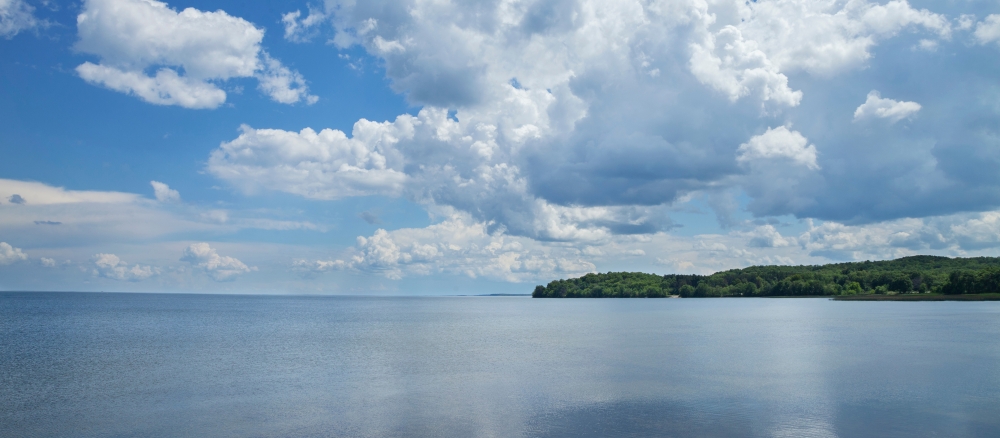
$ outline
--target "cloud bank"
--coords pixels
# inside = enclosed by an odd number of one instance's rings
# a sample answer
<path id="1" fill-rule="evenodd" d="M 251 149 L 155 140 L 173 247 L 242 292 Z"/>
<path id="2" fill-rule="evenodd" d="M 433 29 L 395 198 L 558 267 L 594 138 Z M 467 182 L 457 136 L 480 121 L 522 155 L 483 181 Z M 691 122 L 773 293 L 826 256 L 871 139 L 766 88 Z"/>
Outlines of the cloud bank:
<path id="1" fill-rule="evenodd" d="M 447 217 L 457 212 L 488 234 L 578 245 L 602 245 L 628 235 L 655 235 L 672 229 L 671 209 L 692 199 L 710 199 L 731 191 L 747 195 L 746 211 L 758 218 L 788 216 L 847 226 L 872 226 L 917 217 L 958 217 L 969 212 L 990 212 L 1000 206 L 1000 180 L 986 170 L 999 165 L 1000 109 L 978 96 L 990 89 L 997 56 L 984 63 L 980 51 L 967 42 L 992 43 L 997 13 L 977 23 L 969 12 L 940 13 L 914 7 L 905 1 L 816 2 L 797 0 L 754 2 L 604 2 L 586 1 L 467 4 L 456 2 L 330 2 L 323 11 L 285 15 L 286 38 L 303 42 L 305 32 L 318 32 L 323 19 L 332 29 L 332 43 L 341 48 L 360 46 L 383 63 L 392 87 L 422 110 L 384 122 L 358 120 L 351 133 L 306 128 L 298 132 L 244 127 L 239 137 L 220 146 L 209 159 L 208 172 L 249 193 L 273 189 L 317 200 L 376 195 L 405 197 Z M 342 260 L 343 266 L 383 270 L 394 276 L 429 256 L 372 244 L 394 240 L 388 232 L 358 240 L 359 260 Z M 750 247 L 790 247 L 794 241 L 757 228 Z M 935 59 L 944 47 L 973 62 L 954 64 Z M 959 84 L 947 93 L 937 93 L 921 85 L 929 81 Z M 921 103 L 884 98 L 874 89 L 912 97 Z M 895 80 L 908 74 L 920 78 L 909 84 Z M 899 124 L 920 114 L 921 125 Z M 919 46 L 936 50 L 891 50 Z"/>

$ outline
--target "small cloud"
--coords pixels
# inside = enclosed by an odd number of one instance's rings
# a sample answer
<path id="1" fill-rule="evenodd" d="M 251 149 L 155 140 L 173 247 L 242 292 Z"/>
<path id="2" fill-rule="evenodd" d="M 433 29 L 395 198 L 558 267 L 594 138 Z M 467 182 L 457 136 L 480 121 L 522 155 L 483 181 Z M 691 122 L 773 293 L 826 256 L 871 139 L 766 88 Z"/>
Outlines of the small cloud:
<path id="1" fill-rule="evenodd" d="M 993 42 L 1000 42 L 1000 14 L 993 14 L 988 16 L 981 22 L 976 25 L 976 29 L 974 35 L 979 42 L 984 45 Z"/>
<path id="2" fill-rule="evenodd" d="M 764 225 L 758 227 L 752 231 L 744 234 L 748 239 L 748 247 L 765 248 L 787 247 L 794 244 L 794 238 L 788 237 L 784 237 L 771 225 Z"/>
<path id="3" fill-rule="evenodd" d="M 798 164 L 803 165 L 812 170 L 816 170 L 820 168 L 817 162 L 817 151 L 815 145 L 808 144 L 808 140 L 798 132 L 790 130 L 784 126 L 776 128 L 770 128 L 763 134 L 753 137 L 746 143 L 739 146 L 737 160 L 741 162 L 745 162 L 762 159 L 787 158 Z"/>
<path id="4" fill-rule="evenodd" d="M 667 258 L 660 258 L 656 258 L 656 263 L 660 265 L 669 267 L 680 273 L 690 273 L 695 271 L 695 265 L 691 261 L 683 260 L 679 260 Z"/>
<path id="5" fill-rule="evenodd" d="M 8 198 L 8 201 L 14 204 L 24 204 L 27 202 L 26 201 L 23 197 L 18 194 L 14 194 Z"/>
<path id="6" fill-rule="evenodd" d="M 381 224 L 380 218 L 374 213 L 370 211 L 364 211 L 357 216 L 362 219 L 369 224 Z"/>
<path id="7" fill-rule="evenodd" d="M 93 275 L 120 281 L 138 282 L 160 274 L 160 269 L 138 264 L 130 266 L 114 254 L 107 254 L 101 253 L 93 255 L 94 264 L 96 268 L 92 270 Z"/>
<path id="8" fill-rule="evenodd" d="M 972 28 L 976 23 L 976 19 L 975 15 L 969 14 L 964 14 L 957 18 L 956 21 L 958 29 L 963 30 L 967 30 Z"/>
<path id="9" fill-rule="evenodd" d="M 21 249 L 14 247 L 5 242 L 0 242 L 0 265 L 8 265 L 17 262 L 26 260 L 27 256 Z"/>
<path id="10" fill-rule="evenodd" d="M 199 243 L 191 244 L 184 252 L 180 260 L 191 263 L 193 267 L 199 268 L 216 281 L 230 281 L 235 280 L 238 276 L 252 271 L 256 271 L 257 267 L 249 267 L 238 259 L 231 257 L 218 255 L 216 250 L 210 247 L 208 243 Z"/>
<path id="11" fill-rule="evenodd" d="M 212 210 L 208 212 L 201 214 L 202 219 L 207 221 L 216 222 L 220 224 L 225 224 L 229 219 L 227 211 L 223 210 Z"/>
<path id="12" fill-rule="evenodd" d="M 156 181 L 149 181 L 154 190 L 155 198 L 160 202 L 180 202 L 180 197 L 179 192 L 170 188 L 167 184 Z"/>
<path id="13" fill-rule="evenodd" d="M 921 109 L 921 105 L 915 102 L 899 101 L 881 97 L 879 91 L 873 90 L 867 96 L 866 102 L 859 106 L 854 113 L 854 121 L 876 118 L 888 119 L 892 124 L 915 115 Z"/>
<path id="14" fill-rule="evenodd" d="M 43 257 L 39 259 L 41 263 L 44 267 L 57 267 L 57 263 L 54 259 Z"/>
<path id="15" fill-rule="evenodd" d="M 297 259 L 293 261 L 292 269 L 299 272 L 308 274 L 311 273 L 322 273 L 334 270 L 343 270 L 347 268 L 348 264 L 342 260 L 313 260 Z"/>
<path id="16" fill-rule="evenodd" d="M 285 28 L 284 38 L 289 41 L 298 43 L 307 42 L 313 38 L 317 33 L 314 28 L 326 20 L 327 16 L 322 10 L 318 10 L 310 7 L 308 16 L 300 19 L 302 13 L 298 10 L 282 15 L 282 22 Z"/>
<path id="17" fill-rule="evenodd" d="M 40 225 L 61 225 L 62 223 L 63 222 L 53 221 L 43 221 L 37 220 L 33 222 L 35 223 L 33 224 Z"/>
<path id="18" fill-rule="evenodd" d="M 939 45 L 938 41 L 926 39 L 921 39 L 915 47 L 914 45 L 914 49 L 924 50 L 925 51 L 932 52 L 936 51 Z"/>
<path id="19" fill-rule="evenodd" d="M 287 104 L 292 104 L 302 101 L 309 105 L 315 104 L 319 100 L 318 96 L 310 95 L 306 82 L 302 75 L 296 71 L 291 70 L 284 66 L 277 60 L 270 57 L 267 53 L 263 51 L 262 62 L 264 68 L 256 74 L 259 84 L 259 88 L 277 102 Z"/>

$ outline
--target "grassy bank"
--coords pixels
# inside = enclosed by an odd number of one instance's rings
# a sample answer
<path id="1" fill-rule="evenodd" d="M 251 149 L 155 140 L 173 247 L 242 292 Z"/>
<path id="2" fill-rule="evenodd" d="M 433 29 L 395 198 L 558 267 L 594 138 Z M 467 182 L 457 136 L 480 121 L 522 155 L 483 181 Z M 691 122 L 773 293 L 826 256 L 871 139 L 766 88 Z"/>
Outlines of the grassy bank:
<path id="1" fill-rule="evenodd" d="M 832 299 L 840 301 L 1000 301 L 1000 293 L 989 293 L 985 294 L 968 294 L 956 295 L 934 294 L 912 294 L 878 295 L 874 294 L 868 295 L 847 295 L 833 296 Z"/>

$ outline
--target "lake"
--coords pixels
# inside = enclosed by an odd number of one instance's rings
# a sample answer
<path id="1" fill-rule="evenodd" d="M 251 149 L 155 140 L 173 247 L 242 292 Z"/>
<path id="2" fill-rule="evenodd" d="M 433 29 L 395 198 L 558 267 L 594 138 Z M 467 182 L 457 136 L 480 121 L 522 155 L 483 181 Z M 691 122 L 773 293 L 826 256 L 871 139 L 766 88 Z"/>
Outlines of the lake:
<path id="1" fill-rule="evenodd" d="M 0 436 L 434 437 L 703 437 L 1000 437 L 1000 302 L 841 302 L 824 299 L 532 299 L 525 297 L 346 297 L 56 293 L 0 293 Z"/>

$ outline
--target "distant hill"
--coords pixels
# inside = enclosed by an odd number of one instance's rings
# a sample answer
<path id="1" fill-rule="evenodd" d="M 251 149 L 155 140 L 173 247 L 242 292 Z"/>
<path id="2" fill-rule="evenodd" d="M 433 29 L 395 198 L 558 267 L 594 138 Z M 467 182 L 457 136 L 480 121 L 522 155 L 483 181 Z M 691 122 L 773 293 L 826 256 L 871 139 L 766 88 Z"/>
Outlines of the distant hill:
<path id="1" fill-rule="evenodd" d="M 836 295 L 930 293 L 950 294 L 975 294 L 1000 292 L 1000 257 L 953 258 L 932 256 L 912 256 L 888 261 L 869 261 L 807 266 L 756 266 L 719 272 L 711 275 L 659 275 L 635 272 L 610 272 L 602 274 L 588 274 L 578 278 L 552 281 L 546 286 L 537 286 L 531 296 L 537 298 L 666 297 L 673 295 L 684 297 L 768 296 L 832 296 Z"/>

